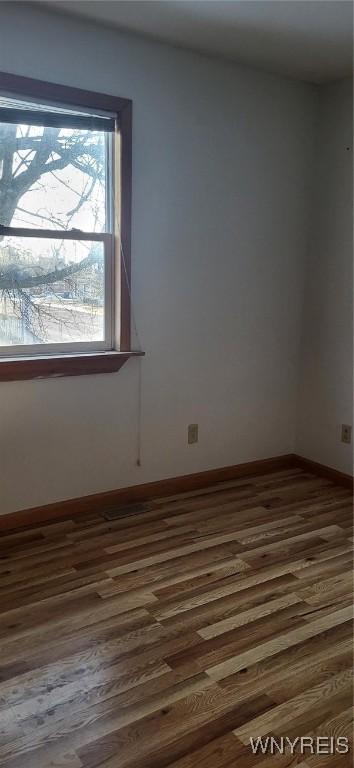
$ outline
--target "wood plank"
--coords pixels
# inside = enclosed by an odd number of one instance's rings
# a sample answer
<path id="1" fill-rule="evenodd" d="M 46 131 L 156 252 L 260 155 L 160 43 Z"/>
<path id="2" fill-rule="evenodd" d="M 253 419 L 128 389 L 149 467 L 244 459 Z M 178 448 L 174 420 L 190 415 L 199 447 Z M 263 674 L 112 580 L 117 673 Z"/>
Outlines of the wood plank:
<path id="1" fill-rule="evenodd" d="M 59 522 L 42 522 L 2 536 L 0 544 L 0 766 L 7 768 L 236 768 L 328 768 L 321 755 L 284 754 L 277 757 L 253 755 L 248 740 L 250 735 L 348 734 L 352 723 L 351 701 L 352 601 L 352 512 L 350 491 L 297 466 L 271 472 L 265 470 L 245 478 L 227 477 L 207 488 L 189 486 L 181 493 L 151 500 L 149 511 L 133 518 L 105 521 L 98 506 Z M 345 755 L 330 756 L 330 768 L 345 768 L 349 763 Z"/>

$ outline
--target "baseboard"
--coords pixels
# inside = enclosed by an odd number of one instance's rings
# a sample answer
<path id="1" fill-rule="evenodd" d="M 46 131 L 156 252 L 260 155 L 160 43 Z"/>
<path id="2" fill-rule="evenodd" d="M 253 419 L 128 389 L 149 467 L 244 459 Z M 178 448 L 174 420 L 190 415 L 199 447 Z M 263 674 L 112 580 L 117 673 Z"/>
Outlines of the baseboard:
<path id="1" fill-rule="evenodd" d="M 4 531 L 40 523 L 44 523 L 65 518 L 69 518 L 80 513 L 101 511 L 119 505 L 134 503 L 194 490 L 237 478 L 291 468 L 294 464 L 294 458 L 292 454 L 269 458 L 201 472 L 114 490 L 83 497 L 71 499 L 0 516 L 0 531 Z"/>
<path id="2" fill-rule="evenodd" d="M 121 505 L 145 501 L 153 498 L 157 498 L 195 490 L 222 482 L 244 477 L 298 467 L 315 474 L 326 477 L 332 481 L 353 489 L 353 477 L 334 469 L 295 454 L 288 454 L 282 456 L 274 457 L 201 472 L 113 490 L 32 508 L 0 516 L 0 531 L 7 531 L 41 523 L 47 523 L 55 520 L 66 519 L 85 512 L 95 512 Z"/>
<path id="3" fill-rule="evenodd" d="M 325 477 L 334 482 L 349 488 L 353 491 L 353 476 L 347 474 L 335 469 L 296 454 L 292 457 L 298 466 L 307 471 Z"/>

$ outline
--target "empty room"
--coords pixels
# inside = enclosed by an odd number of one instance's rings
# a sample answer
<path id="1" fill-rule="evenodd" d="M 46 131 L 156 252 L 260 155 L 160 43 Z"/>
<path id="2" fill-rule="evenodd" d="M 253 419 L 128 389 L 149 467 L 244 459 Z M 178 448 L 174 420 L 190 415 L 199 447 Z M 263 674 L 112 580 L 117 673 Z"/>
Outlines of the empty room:
<path id="1" fill-rule="evenodd" d="M 0 1 L 0 768 L 350 768 L 353 764 L 353 435 L 353 5 L 347 0 L 44 0 Z"/>

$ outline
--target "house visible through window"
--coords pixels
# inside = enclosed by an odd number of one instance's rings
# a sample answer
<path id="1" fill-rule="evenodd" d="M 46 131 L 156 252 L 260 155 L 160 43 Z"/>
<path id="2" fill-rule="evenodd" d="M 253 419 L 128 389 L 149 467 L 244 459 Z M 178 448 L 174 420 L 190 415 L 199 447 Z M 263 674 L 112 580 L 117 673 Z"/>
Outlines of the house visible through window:
<path id="1" fill-rule="evenodd" d="M 42 105 L 34 101 L 0 95 L 0 356 L 50 354 L 64 352 L 108 350 L 119 346 L 114 338 L 114 241 L 115 228 L 113 156 L 116 125 L 115 115 L 107 112 Z"/>

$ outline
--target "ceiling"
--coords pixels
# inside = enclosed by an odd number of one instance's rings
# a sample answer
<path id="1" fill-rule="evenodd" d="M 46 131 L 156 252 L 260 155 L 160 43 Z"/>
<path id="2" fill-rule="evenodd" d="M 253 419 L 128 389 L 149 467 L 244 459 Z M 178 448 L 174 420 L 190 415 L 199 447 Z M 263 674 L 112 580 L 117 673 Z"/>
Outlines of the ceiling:
<path id="1" fill-rule="evenodd" d="M 219 56 L 261 69 L 312 82 L 321 83 L 344 77 L 352 73 L 353 19 L 353 4 L 348 0 L 125 0 L 73 0 L 48 1 L 43 3 L 56 11 L 87 18 L 99 23 L 126 30 L 207 54 Z"/>

